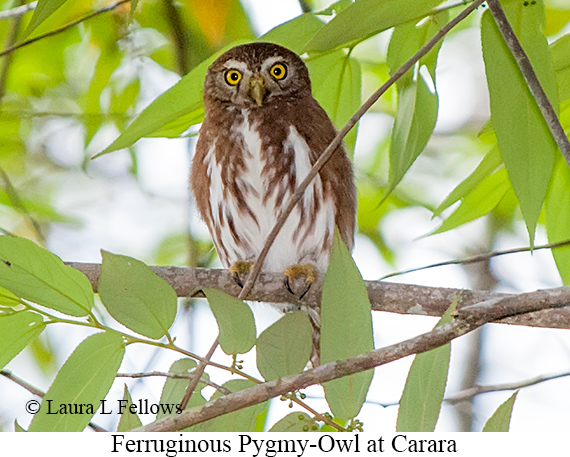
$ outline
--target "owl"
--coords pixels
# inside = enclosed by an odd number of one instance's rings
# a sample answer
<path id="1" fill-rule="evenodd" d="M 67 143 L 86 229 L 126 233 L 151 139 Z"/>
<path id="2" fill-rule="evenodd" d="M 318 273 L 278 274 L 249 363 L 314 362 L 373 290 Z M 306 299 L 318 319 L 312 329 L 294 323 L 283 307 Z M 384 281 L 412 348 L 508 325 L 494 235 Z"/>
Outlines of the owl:
<path id="1" fill-rule="evenodd" d="M 224 53 L 209 67 L 205 79 L 203 95 L 205 118 L 200 130 L 191 170 L 191 185 L 199 212 L 208 227 L 222 264 L 232 272 L 238 284 L 243 285 L 249 271 L 262 249 L 281 212 L 318 158 L 336 135 L 336 131 L 325 111 L 313 97 L 308 69 L 300 57 L 290 50 L 272 43 L 256 42 L 235 47 Z M 347 248 L 352 249 L 355 224 L 356 196 L 352 166 L 343 149 L 340 145 L 306 190 L 279 233 L 263 264 L 262 271 L 283 273 L 285 287 L 300 300 L 317 278 L 326 272 L 336 226 Z"/>

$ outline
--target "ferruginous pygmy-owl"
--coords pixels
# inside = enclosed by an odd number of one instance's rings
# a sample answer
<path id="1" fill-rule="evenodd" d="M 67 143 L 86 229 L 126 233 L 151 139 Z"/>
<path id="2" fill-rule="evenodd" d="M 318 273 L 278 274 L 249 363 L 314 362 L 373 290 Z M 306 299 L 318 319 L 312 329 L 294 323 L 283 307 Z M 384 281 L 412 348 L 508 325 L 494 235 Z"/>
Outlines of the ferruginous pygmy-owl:
<path id="1" fill-rule="evenodd" d="M 298 185 L 307 175 L 311 167 L 337 134 L 329 117 L 312 95 L 308 69 L 300 58 L 290 50 L 274 44 L 257 42 L 234 47 L 220 56 L 208 69 L 204 86 L 205 119 L 201 127 L 191 171 L 191 184 L 199 211 L 208 226 L 222 264 L 233 272 L 237 282 L 241 284 L 263 247 L 267 237 Z M 285 286 L 298 298 L 302 298 L 318 275 L 326 272 L 336 226 L 349 249 L 353 246 L 355 221 L 356 197 L 352 166 L 343 149 L 340 145 L 306 190 L 303 197 L 289 216 L 267 255 L 261 271 L 285 273 Z"/>

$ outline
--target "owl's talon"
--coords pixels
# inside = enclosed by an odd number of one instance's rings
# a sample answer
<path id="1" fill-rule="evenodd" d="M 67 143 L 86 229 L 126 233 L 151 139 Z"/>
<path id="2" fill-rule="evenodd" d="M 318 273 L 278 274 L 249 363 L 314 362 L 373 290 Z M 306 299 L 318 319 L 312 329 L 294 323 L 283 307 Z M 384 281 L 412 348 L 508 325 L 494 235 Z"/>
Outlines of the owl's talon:
<path id="1" fill-rule="evenodd" d="M 294 265 L 288 268 L 284 271 L 285 279 L 285 286 L 289 292 L 300 300 L 302 300 L 318 277 L 318 270 L 313 264 L 300 264 L 298 265 Z"/>
<path id="2" fill-rule="evenodd" d="M 254 265 L 254 261 L 238 261 L 231 266 L 229 270 L 232 275 L 235 282 L 242 288 L 243 288 L 250 271 Z"/>

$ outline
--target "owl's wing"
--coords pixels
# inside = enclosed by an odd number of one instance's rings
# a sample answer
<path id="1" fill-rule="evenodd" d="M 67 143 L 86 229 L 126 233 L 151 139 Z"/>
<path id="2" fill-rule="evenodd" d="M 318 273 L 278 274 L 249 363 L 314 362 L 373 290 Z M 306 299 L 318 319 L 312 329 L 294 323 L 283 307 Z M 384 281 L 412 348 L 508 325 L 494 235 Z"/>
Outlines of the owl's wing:
<path id="1" fill-rule="evenodd" d="M 351 250 L 354 243 L 354 234 L 356 219 L 356 210 L 357 202 L 353 168 L 351 163 L 346 154 L 344 146 L 340 145 L 319 173 L 325 189 L 329 189 L 332 194 L 336 212 L 335 222 L 346 245 Z M 295 126 L 304 138 L 314 156 L 311 160 L 313 164 L 333 140 L 337 132 L 329 117 L 324 110 L 313 97 L 307 97 L 303 103 L 303 109 L 296 109 Z"/>

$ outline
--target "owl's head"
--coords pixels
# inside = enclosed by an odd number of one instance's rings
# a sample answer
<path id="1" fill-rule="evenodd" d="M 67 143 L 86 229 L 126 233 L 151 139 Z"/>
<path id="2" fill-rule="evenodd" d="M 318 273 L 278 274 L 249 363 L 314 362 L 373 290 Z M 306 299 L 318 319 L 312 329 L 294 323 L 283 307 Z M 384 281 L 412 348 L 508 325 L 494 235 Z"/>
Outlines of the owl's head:
<path id="1" fill-rule="evenodd" d="M 213 102 L 229 103 L 233 106 L 246 107 L 256 107 L 267 106 L 278 100 L 282 101 L 290 97 L 298 98 L 311 93 L 311 87 L 308 70 L 303 61 L 293 52 L 286 48 L 271 43 L 257 42 L 235 47 L 224 53 L 209 67 L 204 84 L 204 103 Z"/>

